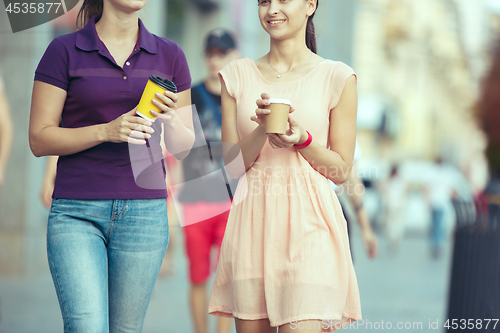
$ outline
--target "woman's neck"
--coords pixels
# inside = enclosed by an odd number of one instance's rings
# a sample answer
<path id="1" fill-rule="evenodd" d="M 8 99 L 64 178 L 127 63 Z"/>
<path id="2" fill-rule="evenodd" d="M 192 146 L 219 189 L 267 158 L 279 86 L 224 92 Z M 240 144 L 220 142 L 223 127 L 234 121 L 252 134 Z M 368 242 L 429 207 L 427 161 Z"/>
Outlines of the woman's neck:
<path id="1" fill-rule="evenodd" d="M 137 41 L 139 31 L 138 20 L 138 12 L 127 13 L 111 10 L 105 10 L 100 20 L 96 24 L 96 30 L 100 39 L 116 43 L 116 42 L 121 43 L 129 41 Z"/>
<path id="2" fill-rule="evenodd" d="M 311 52 L 308 48 L 305 42 L 305 36 L 298 36 L 294 38 L 281 41 L 271 39 L 271 47 L 268 56 L 268 61 L 277 69 L 284 72 L 307 61 L 311 56 Z"/>

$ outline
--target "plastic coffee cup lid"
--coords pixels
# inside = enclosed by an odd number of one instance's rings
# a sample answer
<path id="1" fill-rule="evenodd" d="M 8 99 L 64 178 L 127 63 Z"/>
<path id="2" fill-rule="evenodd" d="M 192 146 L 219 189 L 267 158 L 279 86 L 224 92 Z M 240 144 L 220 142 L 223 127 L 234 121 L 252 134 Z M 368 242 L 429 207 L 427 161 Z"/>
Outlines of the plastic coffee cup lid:
<path id="1" fill-rule="evenodd" d="M 269 99 L 269 101 L 271 104 L 285 104 L 291 106 L 291 101 L 290 101 L 286 99 L 273 98 Z"/>
<path id="2" fill-rule="evenodd" d="M 149 79 L 154 83 L 166 90 L 176 93 L 177 92 L 177 88 L 175 84 L 171 80 L 167 79 L 164 79 L 158 76 L 152 75 L 151 75 Z"/>

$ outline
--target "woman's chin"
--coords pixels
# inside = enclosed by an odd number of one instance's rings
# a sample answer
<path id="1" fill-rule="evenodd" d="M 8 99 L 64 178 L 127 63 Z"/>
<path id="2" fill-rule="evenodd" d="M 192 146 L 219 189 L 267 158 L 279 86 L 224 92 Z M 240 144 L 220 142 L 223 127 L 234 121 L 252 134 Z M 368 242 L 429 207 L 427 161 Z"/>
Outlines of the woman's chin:
<path id="1" fill-rule="evenodd" d="M 126 1 L 121 1 L 117 3 L 119 8 L 120 7 L 122 8 L 120 9 L 129 13 L 133 13 L 143 9 L 147 1 L 148 0 L 130 0 Z"/>
<path id="2" fill-rule="evenodd" d="M 291 38 L 290 34 L 289 34 L 282 32 L 270 31 L 272 32 L 268 32 L 269 35 L 272 40 L 279 41 L 283 41 L 288 39 Z"/>

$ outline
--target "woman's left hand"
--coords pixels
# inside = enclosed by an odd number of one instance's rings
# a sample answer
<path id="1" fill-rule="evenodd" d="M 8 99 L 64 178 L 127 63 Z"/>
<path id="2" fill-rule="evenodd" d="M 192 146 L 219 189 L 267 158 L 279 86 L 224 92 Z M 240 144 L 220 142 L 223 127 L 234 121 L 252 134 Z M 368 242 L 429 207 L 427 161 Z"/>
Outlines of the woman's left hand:
<path id="1" fill-rule="evenodd" d="M 308 136 L 307 131 L 297 122 L 289 114 L 288 121 L 290 127 L 285 134 L 268 134 L 269 142 L 272 148 L 276 149 L 281 148 L 288 148 L 292 147 L 296 144 L 301 144 L 308 140 Z"/>
<path id="2" fill-rule="evenodd" d="M 156 93 L 155 97 L 152 101 L 153 104 L 162 110 L 162 113 L 159 113 L 153 110 L 150 111 L 152 115 L 159 118 L 165 122 L 170 122 L 175 117 L 176 113 L 174 112 L 177 108 L 177 102 L 178 98 L 176 93 L 171 92 L 167 90 L 164 94 Z"/>
<path id="3" fill-rule="evenodd" d="M 370 259 L 372 259 L 376 257 L 378 252 L 378 240 L 376 236 L 373 231 L 374 230 L 362 231 L 362 238 L 365 250 L 367 253 Z"/>

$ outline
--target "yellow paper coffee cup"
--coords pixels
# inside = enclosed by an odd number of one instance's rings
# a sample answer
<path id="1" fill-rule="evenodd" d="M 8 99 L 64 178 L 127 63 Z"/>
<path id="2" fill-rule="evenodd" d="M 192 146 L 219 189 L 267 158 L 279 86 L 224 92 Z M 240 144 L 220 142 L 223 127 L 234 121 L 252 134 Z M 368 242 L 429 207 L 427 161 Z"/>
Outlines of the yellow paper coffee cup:
<path id="1" fill-rule="evenodd" d="M 267 108 L 270 109 L 271 113 L 265 116 L 265 121 L 266 133 L 274 133 L 285 134 L 287 129 L 288 123 L 288 117 L 290 110 L 291 106 L 291 102 L 289 100 L 283 99 L 272 98 L 268 101 L 272 104 Z"/>
<path id="2" fill-rule="evenodd" d="M 153 110 L 159 113 L 163 111 L 152 103 L 152 99 L 154 99 L 156 93 L 164 94 L 166 90 L 176 93 L 177 89 L 176 85 L 170 80 L 161 78 L 160 76 L 151 75 L 144 90 L 137 109 L 136 114 L 140 116 L 145 119 L 155 121 L 156 117 L 152 115 L 150 111 Z"/>

